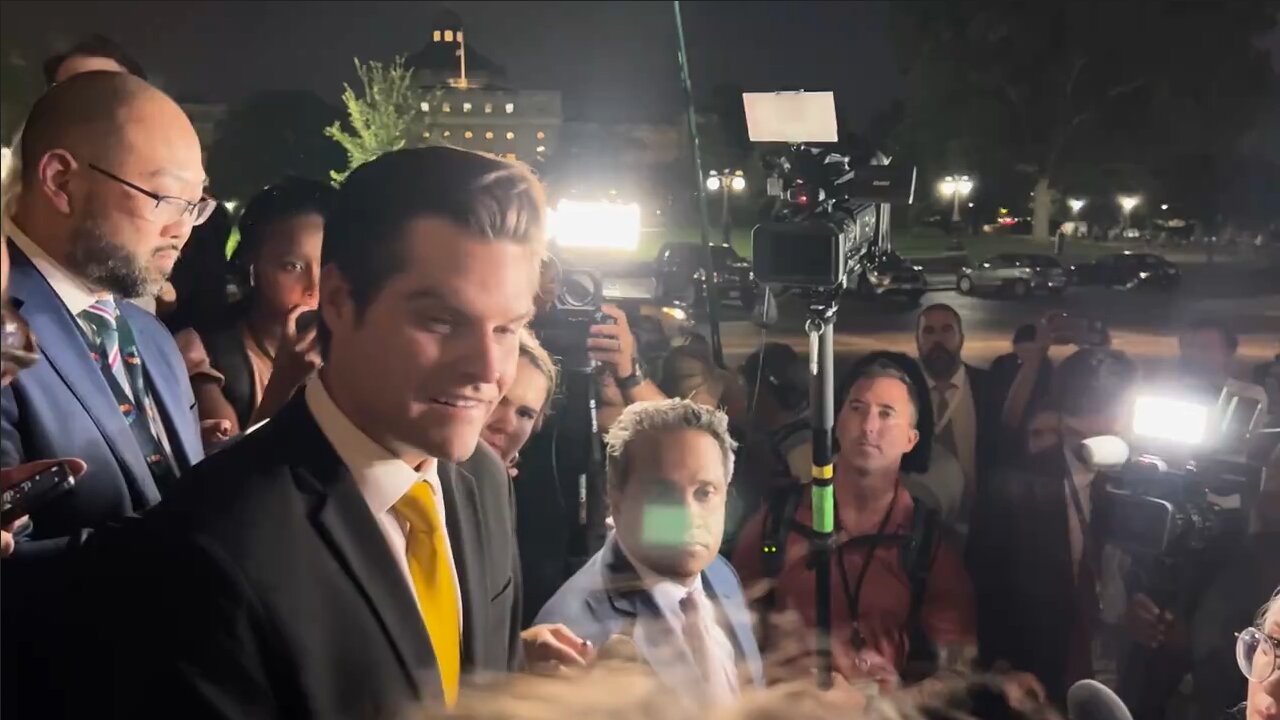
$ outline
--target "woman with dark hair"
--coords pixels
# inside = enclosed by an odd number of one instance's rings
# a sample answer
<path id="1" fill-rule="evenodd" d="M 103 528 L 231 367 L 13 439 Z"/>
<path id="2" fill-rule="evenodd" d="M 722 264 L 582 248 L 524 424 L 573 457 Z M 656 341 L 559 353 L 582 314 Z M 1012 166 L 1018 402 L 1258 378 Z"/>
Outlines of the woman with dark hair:
<path id="1" fill-rule="evenodd" d="M 324 221 L 334 190 L 324 183 L 300 178 L 288 178 L 263 190 L 249 201 L 239 221 L 240 241 L 231 260 L 247 278 L 246 296 L 231 310 L 229 319 L 211 329 L 198 329 L 214 368 L 226 379 L 220 391 L 227 405 L 200 399 L 201 417 L 224 415 L 228 406 L 234 413 L 232 434 L 272 417 L 320 365 L 313 311 L 318 305 L 319 278 Z"/>

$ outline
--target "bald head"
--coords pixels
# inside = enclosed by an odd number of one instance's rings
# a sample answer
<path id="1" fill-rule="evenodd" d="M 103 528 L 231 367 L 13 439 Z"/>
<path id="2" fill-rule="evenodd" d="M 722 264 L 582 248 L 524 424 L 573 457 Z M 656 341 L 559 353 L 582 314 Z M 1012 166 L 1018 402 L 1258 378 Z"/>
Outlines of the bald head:
<path id="1" fill-rule="evenodd" d="M 120 145 L 127 115 L 138 102 L 149 99 L 154 102 L 157 96 L 168 100 L 167 96 L 143 80 L 125 73 L 102 70 L 78 74 L 50 88 L 33 106 L 25 125 L 20 151 L 24 182 L 35 178 L 41 158 L 50 150 L 64 149 L 75 154 L 111 152 Z"/>
<path id="2" fill-rule="evenodd" d="M 100 71 L 80 73 L 50 88 L 35 104 L 24 128 L 21 146 L 22 186 L 17 199 L 15 221 L 45 251 L 95 289 L 127 297 L 143 297 L 163 283 L 197 216 L 196 205 L 203 199 L 205 180 L 199 139 L 186 113 L 169 97 L 140 78 L 125 73 Z"/>

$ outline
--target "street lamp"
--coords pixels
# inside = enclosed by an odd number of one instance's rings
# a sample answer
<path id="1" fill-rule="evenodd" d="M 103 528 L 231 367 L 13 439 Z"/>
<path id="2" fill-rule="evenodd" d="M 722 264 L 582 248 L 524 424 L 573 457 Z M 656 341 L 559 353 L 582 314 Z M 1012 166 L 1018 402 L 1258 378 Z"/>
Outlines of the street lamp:
<path id="1" fill-rule="evenodd" d="M 1140 197 L 1136 196 L 1118 196 L 1117 201 L 1122 210 L 1123 228 L 1127 228 L 1129 224 L 1130 213 L 1140 202 Z"/>
<path id="2" fill-rule="evenodd" d="M 731 241 L 731 228 L 729 208 L 729 201 L 731 193 L 739 193 L 745 191 L 747 184 L 743 172 L 739 170 L 726 170 L 720 171 L 710 171 L 706 180 L 706 188 L 712 192 L 720 191 L 722 196 L 722 225 L 723 241 L 727 246 Z"/>
<path id="3" fill-rule="evenodd" d="M 1167 204 L 1161 204 L 1160 209 L 1163 211 L 1167 211 L 1169 208 L 1169 204 L 1165 203 Z"/>
<path id="4" fill-rule="evenodd" d="M 951 196 L 953 200 L 953 208 L 952 223 L 957 224 L 961 221 L 960 212 L 960 200 L 971 192 L 974 184 L 971 178 L 967 175 L 952 176 L 948 174 L 938 185 L 939 193 L 944 197 Z"/>
<path id="5" fill-rule="evenodd" d="M 1081 208 L 1086 204 L 1085 200 L 1077 198 L 1070 198 L 1067 202 L 1072 212 L 1073 217 L 1077 216 Z"/>

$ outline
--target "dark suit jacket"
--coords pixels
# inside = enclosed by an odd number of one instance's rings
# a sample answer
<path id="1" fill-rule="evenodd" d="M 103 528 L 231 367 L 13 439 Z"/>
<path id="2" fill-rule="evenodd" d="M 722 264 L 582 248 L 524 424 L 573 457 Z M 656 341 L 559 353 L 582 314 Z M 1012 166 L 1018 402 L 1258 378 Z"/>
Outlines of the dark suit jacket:
<path id="1" fill-rule="evenodd" d="M 990 371 L 966 364 L 966 372 L 973 396 L 976 422 L 975 473 L 979 490 L 984 483 L 985 478 L 997 462 L 1001 454 L 1002 437 L 1000 421 L 1004 400 L 998 380 Z"/>
<path id="2" fill-rule="evenodd" d="M 642 584 L 636 571 L 619 547 L 615 538 L 611 536 L 603 548 L 572 577 L 539 612 L 535 623 L 557 623 L 565 625 L 599 649 L 614 635 L 630 635 L 636 623 L 651 620 L 661 622 L 661 611 Z M 755 685 L 763 687 L 761 655 L 752 630 L 751 616 L 746 605 L 740 580 L 728 561 L 718 555 L 702 575 L 703 590 L 720 611 L 739 666 L 746 671 Z M 678 688 L 696 676 L 698 670 L 692 664 L 692 656 L 679 651 L 678 643 L 660 643 L 649 646 L 640 645 L 637 649 L 659 677 Z"/>
<path id="3" fill-rule="evenodd" d="M 1061 447 L 1028 457 L 1017 464 L 1004 467 L 988 476 L 986 502 L 976 507 L 966 552 L 977 601 L 980 655 L 985 662 L 1007 661 L 1015 669 L 1034 673 L 1044 684 L 1050 698 L 1061 706 L 1066 696 L 1065 676 L 1076 605 L 1068 523 L 1069 508 L 1064 482 L 1069 471 Z"/>
<path id="4" fill-rule="evenodd" d="M 301 393 L 268 424 L 197 466 L 172 496 L 133 525 L 112 533 L 98 533 L 84 555 L 86 575 L 127 589 L 115 597 L 114 612 L 97 629 L 95 645 L 115 654 L 98 666 L 117 670 L 107 694 L 114 713 L 193 718 L 393 718 L 420 704 L 437 704 L 442 693 L 435 658 L 414 598 L 350 473 L 316 424 Z M 460 466 L 441 462 L 439 473 L 445 497 L 446 517 L 463 601 L 463 671 L 508 671 L 519 662 L 520 585 L 514 543 L 510 482 L 500 461 L 484 447 Z"/>
<path id="5" fill-rule="evenodd" d="M 79 458 L 87 462 L 88 472 L 78 480 L 75 489 L 32 513 L 33 531 L 28 540 L 20 544 L 5 569 L 56 552 L 83 529 L 113 521 L 158 503 L 163 489 L 156 486 L 138 444 L 98 366 L 92 361 L 75 318 L 25 254 L 10 242 L 12 262 L 10 281 L 11 301 L 31 327 L 39 345 L 40 361 L 4 389 L 0 406 L 0 464 L 7 467 L 33 460 L 67 457 Z M 130 302 L 122 302 L 119 309 L 134 333 L 147 378 L 180 472 L 199 461 L 204 455 L 194 397 L 182 358 L 168 330 L 153 316 Z"/>

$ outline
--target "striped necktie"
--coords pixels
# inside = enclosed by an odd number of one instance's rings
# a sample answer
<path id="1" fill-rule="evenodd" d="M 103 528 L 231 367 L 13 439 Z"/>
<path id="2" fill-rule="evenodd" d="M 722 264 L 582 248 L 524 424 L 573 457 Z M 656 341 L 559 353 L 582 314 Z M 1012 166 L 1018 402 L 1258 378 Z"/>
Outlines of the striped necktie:
<path id="1" fill-rule="evenodd" d="M 119 311 L 113 299 L 105 298 L 97 301 L 80 313 L 79 317 L 94 329 L 98 340 L 98 351 L 104 356 L 96 359 L 109 367 L 111 372 L 119 382 L 123 390 L 136 400 L 131 380 L 124 366 L 121 353 L 118 320 Z"/>

